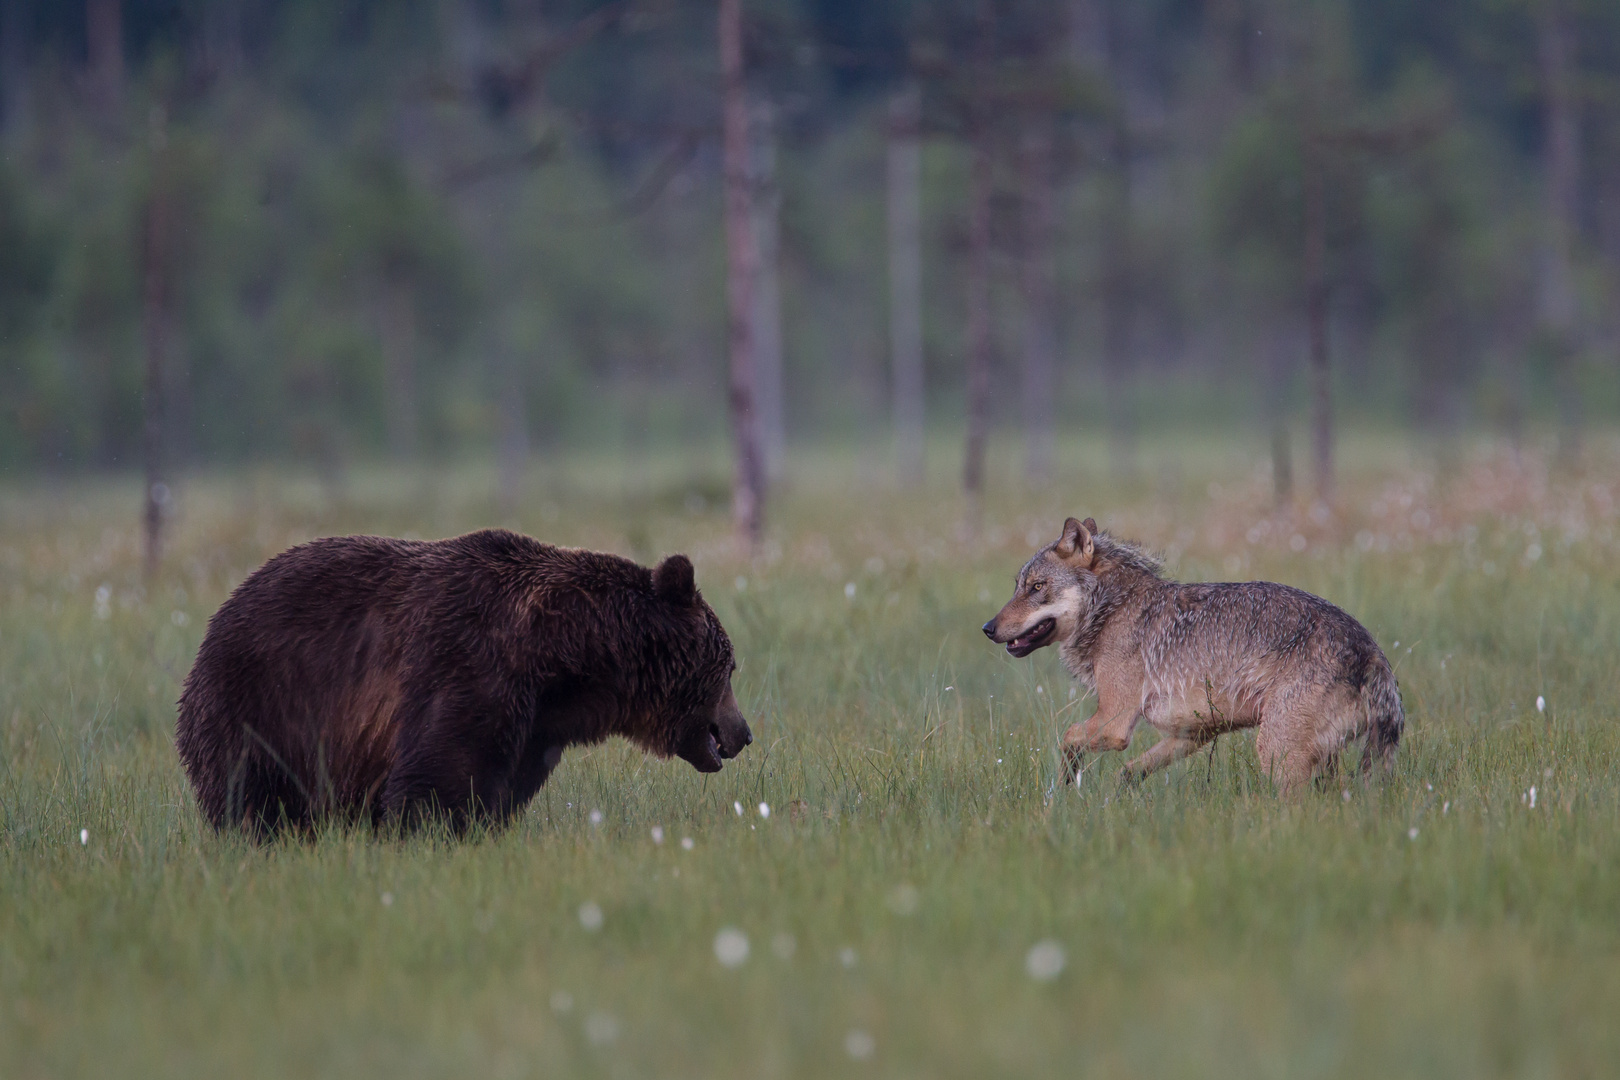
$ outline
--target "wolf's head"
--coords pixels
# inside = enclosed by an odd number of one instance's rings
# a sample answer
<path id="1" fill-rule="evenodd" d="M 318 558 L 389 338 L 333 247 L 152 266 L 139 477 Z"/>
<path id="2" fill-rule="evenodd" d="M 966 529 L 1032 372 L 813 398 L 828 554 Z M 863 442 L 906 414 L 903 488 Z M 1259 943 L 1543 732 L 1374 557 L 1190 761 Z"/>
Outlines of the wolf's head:
<path id="1" fill-rule="evenodd" d="M 991 641 L 1006 645 L 1008 653 L 1022 658 L 1047 645 L 1073 637 L 1090 608 L 1098 581 L 1093 569 L 1098 554 L 1096 522 L 1090 518 L 1081 521 L 1071 517 L 1066 520 L 1061 537 L 1041 549 L 1018 571 L 1013 595 L 997 615 L 981 627 Z"/>

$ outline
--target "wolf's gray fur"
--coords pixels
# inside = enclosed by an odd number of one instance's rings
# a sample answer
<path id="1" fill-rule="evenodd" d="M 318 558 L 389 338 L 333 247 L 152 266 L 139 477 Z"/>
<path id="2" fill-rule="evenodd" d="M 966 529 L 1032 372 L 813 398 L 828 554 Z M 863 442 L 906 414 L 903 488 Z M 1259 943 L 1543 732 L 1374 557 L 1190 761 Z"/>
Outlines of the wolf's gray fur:
<path id="1" fill-rule="evenodd" d="M 1126 748 L 1136 725 L 1144 719 L 1161 733 L 1161 741 L 1125 768 L 1136 779 L 1193 752 L 1226 731 L 1258 726 L 1256 745 L 1262 764 L 1287 793 L 1334 765 L 1345 741 L 1366 735 L 1361 767 L 1368 772 L 1376 759 L 1390 769 L 1404 725 L 1404 712 L 1391 666 L 1367 629 L 1340 608 L 1300 589 L 1268 582 L 1182 584 L 1162 578 L 1160 563 L 1139 546 L 1100 532 L 1093 521 L 1069 518 L 1059 539 L 1038 551 L 1019 572 L 1013 597 L 982 629 L 1020 658 L 1055 643 L 1068 670 L 1097 694 L 1098 707 L 1091 719 L 1071 726 L 1063 738 L 1072 768 L 1078 768 L 1085 753 Z"/>

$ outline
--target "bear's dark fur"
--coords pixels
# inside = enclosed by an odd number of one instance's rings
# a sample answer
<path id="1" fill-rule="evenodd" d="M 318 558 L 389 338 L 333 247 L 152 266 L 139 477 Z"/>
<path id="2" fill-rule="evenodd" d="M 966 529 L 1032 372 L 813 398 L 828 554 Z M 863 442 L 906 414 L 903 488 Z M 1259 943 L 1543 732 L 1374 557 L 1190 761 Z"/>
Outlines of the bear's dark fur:
<path id="1" fill-rule="evenodd" d="M 437 542 L 358 536 L 321 539 L 278 554 L 243 582 L 213 616 L 180 698 L 176 742 L 202 811 L 216 827 L 238 824 L 258 834 L 286 825 L 306 827 L 323 815 L 409 823 L 439 811 L 458 829 L 475 819 L 498 823 L 521 811 L 559 761 L 563 748 L 620 735 L 661 756 L 678 755 L 702 771 L 716 771 L 753 739 L 731 693 L 732 649 L 726 633 L 695 587 L 690 560 L 670 555 L 653 571 L 611 554 L 555 547 L 512 532 L 489 530 Z"/>

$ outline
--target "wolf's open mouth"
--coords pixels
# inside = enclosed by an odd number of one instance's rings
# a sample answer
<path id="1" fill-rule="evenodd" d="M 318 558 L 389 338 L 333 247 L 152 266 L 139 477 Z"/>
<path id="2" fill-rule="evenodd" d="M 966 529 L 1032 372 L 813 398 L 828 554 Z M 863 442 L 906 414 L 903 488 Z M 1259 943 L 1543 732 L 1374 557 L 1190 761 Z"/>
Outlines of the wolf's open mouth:
<path id="1" fill-rule="evenodd" d="M 1047 643 L 1055 628 L 1055 618 L 1045 618 L 1031 630 L 1007 643 L 1006 649 L 1012 656 L 1020 658 L 1026 656 Z"/>

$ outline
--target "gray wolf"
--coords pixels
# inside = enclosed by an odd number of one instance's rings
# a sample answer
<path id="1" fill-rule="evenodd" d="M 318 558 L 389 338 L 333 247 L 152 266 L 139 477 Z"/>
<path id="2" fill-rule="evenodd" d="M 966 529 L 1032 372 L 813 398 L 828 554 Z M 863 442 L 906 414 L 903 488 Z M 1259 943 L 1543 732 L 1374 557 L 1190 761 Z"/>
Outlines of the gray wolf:
<path id="1" fill-rule="evenodd" d="M 552 546 L 499 529 L 436 542 L 355 536 L 319 539 L 279 554 L 247 578 L 212 617 L 179 701 L 176 745 L 204 814 L 217 827 L 240 824 L 256 835 L 334 815 L 374 822 L 445 814 L 458 832 L 474 819 L 498 824 L 521 812 L 569 747 L 621 736 L 660 756 L 678 755 L 703 772 L 717 771 L 753 739 L 732 692 L 733 653 L 729 637 L 696 588 L 692 563 L 674 554 L 651 570 L 614 555 Z"/>
<path id="2" fill-rule="evenodd" d="M 1397 683 L 1385 654 L 1361 623 L 1328 601 L 1292 587 L 1268 582 L 1180 583 L 1162 577 L 1159 563 L 1141 547 L 1099 531 L 1094 521 L 1068 518 L 1058 540 L 1040 549 L 1018 572 L 1013 596 L 982 632 L 1017 658 L 1054 643 L 1067 670 L 1097 695 L 1096 713 L 1068 729 L 1062 741 L 1073 777 L 1088 753 L 1125 750 L 1138 723 L 1146 719 L 1162 738 L 1123 769 L 1126 780 L 1139 779 L 1207 745 L 1224 732 L 1256 726 L 1256 747 L 1262 766 L 1286 794 L 1296 793 L 1311 777 L 1333 771 L 1345 742 L 1365 735 L 1361 767 L 1365 774 L 1377 760 L 1389 771 L 1406 721 Z"/>

